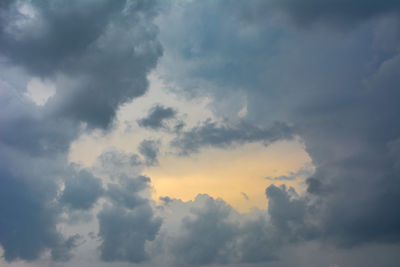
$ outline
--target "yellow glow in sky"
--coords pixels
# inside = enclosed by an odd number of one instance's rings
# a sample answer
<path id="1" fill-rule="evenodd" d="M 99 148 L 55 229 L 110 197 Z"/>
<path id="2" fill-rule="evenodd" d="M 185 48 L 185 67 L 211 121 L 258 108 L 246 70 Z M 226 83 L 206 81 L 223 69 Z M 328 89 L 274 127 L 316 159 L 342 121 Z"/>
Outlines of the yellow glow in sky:
<path id="1" fill-rule="evenodd" d="M 229 149 L 205 149 L 195 155 L 182 157 L 169 154 L 161 157 L 159 165 L 146 170 L 145 174 L 151 178 L 154 189 L 153 198 L 157 200 L 163 196 L 181 199 L 185 201 L 193 200 L 197 194 L 202 193 L 208 194 L 215 198 L 220 197 L 237 209 L 242 212 L 249 211 L 253 206 L 263 209 L 267 208 L 267 200 L 265 196 L 265 189 L 272 183 L 279 185 L 283 183 L 302 191 L 302 181 L 269 181 L 264 178 L 268 176 L 274 176 L 286 175 L 290 172 L 294 172 L 311 161 L 308 155 L 300 143 L 293 141 L 291 142 L 278 142 L 266 147 L 259 143 L 253 143 Z M 242 192 L 248 195 L 247 200 Z"/>

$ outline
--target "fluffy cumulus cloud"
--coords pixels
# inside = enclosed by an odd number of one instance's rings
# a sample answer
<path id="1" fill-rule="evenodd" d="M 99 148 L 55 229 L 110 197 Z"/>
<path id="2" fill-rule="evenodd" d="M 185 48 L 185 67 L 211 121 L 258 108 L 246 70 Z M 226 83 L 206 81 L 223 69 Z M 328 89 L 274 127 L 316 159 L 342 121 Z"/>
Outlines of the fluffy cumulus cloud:
<path id="1" fill-rule="evenodd" d="M 266 196 L 269 200 L 268 212 L 260 211 L 245 215 L 237 213 L 231 206 L 221 199 L 215 199 L 205 194 L 197 196 L 194 201 L 185 202 L 175 199 L 163 198 L 163 203 L 161 216 L 173 212 L 177 218 L 171 218 L 165 217 L 165 225 L 164 230 L 171 230 L 169 224 L 175 224 L 178 230 L 164 232 L 167 237 L 163 236 L 163 228 L 160 237 L 154 242 L 159 242 L 160 249 L 156 253 L 168 253 L 173 255 L 171 263 L 182 265 L 205 265 L 214 263 L 225 264 L 245 264 L 274 262 L 279 259 L 279 250 L 289 245 L 313 239 L 318 233 L 319 226 L 313 222 L 313 210 L 314 204 L 308 199 L 297 195 L 293 188 L 279 187 L 272 185 L 266 189 Z"/>
<path id="2" fill-rule="evenodd" d="M 0 1 L 0 241 L 2 266 L 41 266 L 61 260 L 67 266 L 107 266 L 122 265 L 155 266 L 397 266 L 399 262 L 400 214 L 396 205 L 400 200 L 400 46 L 400 5 L 398 1 L 358 0 L 297 1 L 293 0 L 247 1 L 147 1 L 135 0 L 9 1 Z M 225 149 L 250 143 L 270 144 L 279 141 L 296 139 L 302 142 L 314 164 L 284 175 L 266 177 L 265 195 L 269 204 L 262 210 L 239 213 L 222 199 L 200 194 L 193 200 L 185 201 L 164 196 L 158 202 L 152 199 L 154 189 L 146 171 L 159 165 L 170 154 L 191 157 L 210 148 Z M 91 166 L 71 164 L 68 154 L 72 142 L 84 135 L 98 134 L 118 139 L 120 107 L 134 99 L 133 106 L 148 89 L 148 76 L 152 70 L 157 72 L 164 86 L 183 99 L 207 98 L 212 118 L 185 125 L 187 114 L 183 107 L 175 107 L 156 99 L 147 108 L 147 115 L 135 117 L 140 127 L 129 132 L 136 141 L 135 151 L 107 147 Z M 35 99 L 38 89 L 53 92 L 39 103 Z M 284 185 L 304 180 L 304 190 Z M 253 198 L 242 191 L 243 202 Z"/>

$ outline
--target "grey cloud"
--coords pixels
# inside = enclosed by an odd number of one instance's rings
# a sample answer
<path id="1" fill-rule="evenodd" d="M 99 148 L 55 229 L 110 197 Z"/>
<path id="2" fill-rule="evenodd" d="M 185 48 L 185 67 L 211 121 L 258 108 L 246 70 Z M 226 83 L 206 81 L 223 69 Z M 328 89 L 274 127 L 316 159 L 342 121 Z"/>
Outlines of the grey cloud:
<path id="1" fill-rule="evenodd" d="M 20 259 L 31 261 L 36 259 L 46 251 L 50 251 L 54 260 L 63 260 L 69 257 L 73 245 L 64 246 L 68 240 L 56 229 L 60 214 L 62 209 L 57 201 L 58 184 L 62 181 L 58 178 L 67 176 L 71 174 L 67 165 L 64 154 L 68 148 L 70 142 L 78 133 L 78 125 L 71 121 L 49 118 L 25 99 L 20 97 L 14 88 L 5 88 L 0 86 L 1 97 L 0 118 L 1 129 L 0 134 L 0 177 L 1 188 L 0 221 L 0 243 L 4 251 L 4 259 L 9 262 Z"/>
<path id="2" fill-rule="evenodd" d="M 156 14 L 155 3 L 148 1 L 127 2 L 123 1 L 57 1 L 53 2 L 39 1 L 2 1 L 0 8 L 0 40 L 1 68 L 20 70 L 15 77 L 9 78 L 19 86 L 25 81 L 37 77 L 51 81 L 57 87 L 56 94 L 42 107 L 37 107 L 23 96 L 25 88 L 13 88 L 7 84 L 9 71 L 2 73 L 1 77 L 0 148 L 1 166 L 0 243 L 4 252 L 4 259 L 9 262 L 19 260 L 33 261 L 48 251 L 54 260 L 64 261 L 69 259 L 76 244 L 74 236 L 65 238 L 58 229 L 64 207 L 89 208 L 99 196 L 100 190 L 96 181 L 87 177 L 72 179 L 66 183 L 66 190 L 59 201 L 58 194 L 61 178 L 71 175 L 66 155 L 71 142 L 83 131 L 82 122 L 88 123 L 88 128 L 110 126 L 118 105 L 144 93 L 147 87 L 146 75 L 155 65 L 161 53 L 161 47 L 157 40 L 157 28 L 151 21 Z M 115 45 L 115 39 L 120 40 L 120 46 Z M 94 185 L 90 190 L 84 186 Z"/>
<path id="3" fill-rule="evenodd" d="M 161 226 L 162 222 L 160 218 L 154 216 L 149 194 L 150 186 L 150 178 L 140 175 L 144 164 L 136 154 L 130 154 L 113 150 L 103 153 L 99 158 L 94 172 L 111 180 L 107 185 L 104 194 L 106 202 L 97 216 L 100 228 L 98 233 L 101 243 L 99 247 L 102 260 L 108 262 L 131 262 L 138 263 L 150 259 L 145 246 L 150 241 L 154 240 Z"/>
<path id="4" fill-rule="evenodd" d="M 244 199 L 249 200 L 249 196 L 244 192 L 241 192 L 241 196 L 242 195 Z"/>
<path id="5" fill-rule="evenodd" d="M 139 145 L 139 150 L 140 154 L 144 156 L 145 158 L 146 165 L 150 166 L 158 164 L 158 159 L 157 159 L 159 151 L 160 142 L 159 141 L 151 140 L 143 140 Z"/>
<path id="6" fill-rule="evenodd" d="M 161 63 L 166 76 L 187 94 L 192 95 L 208 94 L 215 98 L 215 117 L 227 113 L 237 113 L 236 103 L 220 105 L 226 95 L 243 93 L 247 100 L 246 120 L 256 122 L 257 127 L 268 124 L 275 120 L 294 125 L 292 133 L 301 137 L 317 171 L 307 180 L 308 188 L 307 196 L 319 204 L 312 207 L 316 222 L 321 228 L 317 238 L 351 250 L 357 245 L 375 242 L 386 244 L 399 242 L 400 221 L 394 204 L 400 201 L 398 161 L 393 154 L 393 145 L 400 137 L 398 74 L 399 59 L 398 46 L 398 1 L 357 1 L 350 3 L 332 0 L 326 3 L 291 1 L 271 2 L 267 17 L 265 9 L 259 8 L 266 2 L 188 2 L 179 6 L 182 12 L 170 11 L 160 23 L 161 39 L 166 51 Z M 225 146 L 233 142 L 245 142 L 240 131 L 233 131 L 235 138 L 231 137 L 227 127 L 220 127 L 209 123 L 204 127 L 200 126 L 184 133 L 173 144 L 183 151 L 195 151 L 202 146 Z M 297 28 L 283 18 L 281 13 L 272 8 L 276 4 L 302 25 L 324 22 L 307 30 Z M 347 30 L 339 32 L 329 24 L 344 25 Z M 175 25 L 174 31 L 170 31 L 162 25 Z M 258 10 L 260 16 L 245 15 L 253 12 Z M 261 137 L 250 139 L 263 141 Z"/>
<path id="7" fill-rule="evenodd" d="M 288 175 L 274 176 L 276 177 L 269 176 L 265 178 L 266 180 L 275 181 L 292 181 L 298 179 L 304 179 L 308 178 L 313 174 L 313 170 L 310 167 L 312 166 L 308 166 L 304 167 L 295 172 L 289 172 L 289 174 Z"/>
<path id="8" fill-rule="evenodd" d="M 165 204 L 167 204 L 173 201 L 173 199 L 167 196 L 163 197 L 158 198 Z"/>
<path id="9" fill-rule="evenodd" d="M 147 73 L 156 65 L 158 57 L 162 54 L 161 47 L 157 40 L 157 30 L 152 20 L 156 14 L 156 4 L 152 1 L 138 1 L 134 2 L 120 1 L 71 1 L 67 3 L 63 1 L 58 1 L 50 3 L 43 1 L 15 2 L 2 8 L 2 16 L 4 20 L 0 29 L 1 34 L 0 51 L 10 64 L 14 64 L 23 68 L 33 75 L 50 79 L 55 83 L 57 88 L 56 95 L 47 103 L 46 108 L 50 114 L 88 123 L 89 127 L 105 127 L 109 126 L 119 105 L 143 94 L 147 88 Z M 30 10 L 27 15 L 23 12 L 23 8 Z"/>
<path id="10" fill-rule="evenodd" d="M 120 177 L 117 183 L 112 183 L 108 184 L 106 194 L 116 206 L 123 206 L 129 208 L 133 208 L 136 206 L 146 203 L 148 200 L 139 195 L 139 192 L 143 190 L 148 188 L 150 180 L 148 177 L 140 176 L 135 178 L 125 177 Z"/>
<path id="11" fill-rule="evenodd" d="M 178 236 L 171 249 L 178 262 L 192 264 L 196 265 L 201 264 L 201 265 L 219 262 L 226 262 L 230 260 L 229 247 L 232 241 L 236 231 L 234 224 L 227 219 L 231 211 L 231 207 L 221 200 L 215 200 L 206 195 L 198 195 L 195 201 L 204 202 L 203 206 L 191 208 L 191 213 L 196 216 L 194 219 L 187 217 L 183 219 L 181 235 Z"/>
<path id="12" fill-rule="evenodd" d="M 2 10 L 2 18 L 4 18 L 1 29 L 1 49 L 6 56 L 12 61 L 25 67 L 38 76 L 47 75 L 63 68 L 68 59 L 77 57 L 82 55 L 86 47 L 98 38 L 106 27 L 111 16 L 124 8 L 124 1 L 103 1 L 99 2 L 93 1 L 82 3 L 78 1 L 74 1 L 69 4 L 62 1 L 58 1 L 53 3 L 48 3 L 44 1 L 36 1 L 34 2 L 14 2 L 7 5 Z M 23 7 L 31 9 L 32 14 L 20 12 Z M 25 20 L 25 24 L 21 23 Z"/>
<path id="13" fill-rule="evenodd" d="M 70 143 L 79 133 L 79 125 L 72 121 L 53 118 L 42 112 L 32 103 L 18 95 L 17 89 L 4 87 L 0 86 L 0 91 L 2 95 L 0 102 L 0 123 L 2 126 L 0 130 L 0 142 L 8 146 L 34 156 L 45 156 L 63 153 L 68 149 Z"/>
<path id="14" fill-rule="evenodd" d="M 268 262 L 273 262 L 280 259 L 280 250 L 305 240 L 311 240 L 317 236 L 319 226 L 312 223 L 314 205 L 307 199 L 296 194 L 293 188 L 279 187 L 272 185 L 265 190 L 269 201 L 268 213 L 260 212 L 255 212 L 251 214 L 239 214 L 221 199 L 214 199 L 207 195 L 198 195 L 193 202 L 183 202 L 179 200 L 167 198 L 164 204 L 167 213 L 179 206 L 179 211 L 188 210 L 181 215 L 176 210 L 176 217 L 183 216 L 180 222 L 165 222 L 175 224 L 178 230 L 172 234 L 167 232 L 167 239 L 159 246 L 167 248 L 167 252 L 173 255 L 177 264 L 199 265 L 216 264 L 228 264 Z"/>
<path id="15" fill-rule="evenodd" d="M 351 2 L 344 0 L 328 0 L 324 1 L 312 0 L 303 1 L 291 0 L 284 0 L 260 1 L 256 0 L 251 3 L 234 3 L 234 1 L 225 1 L 225 3 L 235 7 L 233 12 L 237 12 L 235 15 L 246 21 L 257 22 L 265 22 L 266 15 L 283 14 L 289 18 L 295 25 L 311 29 L 311 26 L 320 25 L 327 26 L 332 29 L 338 29 L 346 31 L 351 30 L 356 26 L 369 20 L 386 16 L 398 17 L 400 10 L 400 6 L 397 0 L 380 1 L 378 0 L 356 0 Z"/>
<path id="16" fill-rule="evenodd" d="M 55 260 L 67 260 L 77 243 L 77 236 L 65 237 L 57 230 L 62 204 L 56 201 L 60 177 L 65 177 L 67 166 L 66 153 L 71 141 L 79 135 L 82 121 L 88 123 L 89 128 L 110 126 L 118 105 L 144 93 L 147 87 L 146 76 L 156 64 L 161 54 L 161 46 L 157 39 L 160 34 L 165 53 L 160 69 L 188 95 L 204 94 L 219 100 L 213 103 L 216 117 L 237 113 L 237 103 L 229 104 L 231 94 L 243 94 L 247 101 L 246 123 L 241 122 L 218 125 L 209 121 L 188 131 L 179 131 L 173 144 L 182 152 L 190 153 L 209 146 L 226 147 L 233 144 L 260 141 L 268 143 L 298 135 L 304 140 L 306 149 L 317 169 L 307 181 L 308 192 L 303 196 L 297 196 L 292 189 L 272 186 L 267 189 L 269 201 L 268 215 L 238 223 L 232 217 L 234 212 L 218 202 L 206 201 L 208 206 L 194 209 L 182 223 L 183 230 L 169 249 L 179 262 L 196 264 L 269 261 L 276 266 L 285 266 L 284 259 L 294 257 L 286 246 L 297 245 L 304 248 L 309 241 L 341 246 L 339 256 L 324 255 L 342 260 L 341 266 L 387 265 L 396 267 L 400 232 L 400 217 L 396 204 L 400 201 L 399 165 L 400 109 L 399 100 L 398 2 L 394 1 L 357 1 L 349 3 L 340 0 L 324 2 L 270 1 L 270 9 L 266 10 L 263 2 L 247 1 L 190 1 L 171 4 L 171 15 L 164 13 L 160 20 L 160 32 L 152 22 L 158 11 L 151 1 L 118 2 L 114 1 L 0 2 L 0 50 L 3 68 L 18 66 L 31 75 L 51 80 L 57 86 L 57 93 L 44 107 L 38 108 L 24 99 L 21 92 L 8 90 L 1 82 L 0 117 L 0 240 L 6 261 L 34 260 L 48 251 Z M 105 153 L 100 161 L 101 173 L 113 179 L 106 192 L 107 203 L 99 214 L 102 259 L 109 261 L 140 262 L 149 257 L 144 245 L 156 237 L 161 223 L 154 215 L 149 202 L 142 194 L 146 189 L 147 179 L 126 182 L 120 179 L 130 170 L 135 178 L 141 172 L 142 164 L 137 155 Z M 292 17 L 297 25 L 319 25 L 304 32 L 282 18 L 282 13 L 275 12 L 276 5 Z M 18 9 L 21 4 L 32 5 L 38 13 L 34 18 Z M 335 264 L 324 259 L 324 264 L 302 263 L 303 267 Z M 217 237 L 211 247 L 202 239 L 205 235 L 213 240 Z M 165 209 L 174 205 L 174 200 L 165 198 Z M 342 27 L 347 30 L 338 34 L 330 25 Z M 282 121 L 276 129 L 272 121 Z M 315 256 L 322 249 L 313 249 Z M 293 259 L 287 266 L 298 263 Z"/>
<path id="17" fill-rule="evenodd" d="M 139 263 L 149 258 L 145 250 L 145 243 L 154 239 L 161 225 L 161 220 L 153 217 L 153 213 L 151 207 L 147 205 L 141 205 L 131 210 L 125 209 L 121 207 L 105 205 L 98 216 L 100 226 L 99 235 L 103 241 L 100 247 L 101 257 L 104 261 L 125 261 Z"/>
<path id="18" fill-rule="evenodd" d="M 71 259 L 72 257 L 71 250 L 77 247 L 78 245 L 78 241 L 82 238 L 79 234 L 75 234 L 66 240 L 61 244 L 54 249 L 52 250 L 51 254 L 53 259 L 57 261 L 67 261 Z"/>
<path id="19" fill-rule="evenodd" d="M 292 181 L 297 179 L 297 176 L 293 175 L 285 176 L 287 175 L 281 175 L 283 176 L 272 177 L 268 177 L 264 178 L 267 180 L 274 181 Z"/>
<path id="20" fill-rule="evenodd" d="M 236 124 L 218 125 L 217 123 L 207 120 L 201 125 L 180 133 L 178 135 L 171 143 L 173 146 L 179 149 L 180 153 L 185 154 L 196 152 L 201 148 L 206 147 L 226 147 L 230 145 L 247 143 L 260 141 L 267 145 L 275 141 L 293 139 L 293 128 L 286 124 L 277 122 L 268 127 L 262 127 L 243 121 Z"/>
<path id="21" fill-rule="evenodd" d="M 104 152 L 98 157 L 95 163 L 93 170 L 95 174 L 101 177 L 105 177 L 111 180 L 118 180 L 119 177 L 130 176 L 136 176 L 140 175 L 143 169 L 143 163 L 138 155 L 130 153 L 126 153 L 119 151 L 115 149 L 111 149 Z"/>
<path id="22" fill-rule="evenodd" d="M 280 7 L 289 13 L 289 14 L 295 21 L 297 23 L 305 25 L 317 22 L 324 22 L 333 25 L 344 27 L 354 26 L 352 24 L 370 19 L 374 17 L 386 15 L 399 15 L 400 9 L 400 5 L 398 1 L 392 0 L 385 1 L 373 0 L 362 1 L 358 0 L 350 2 L 345 0 L 330 0 L 322 2 L 317 0 L 306 1 L 284 0 L 282 1 L 275 1 L 275 5 Z"/>
<path id="23" fill-rule="evenodd" d="M 77 209 L 86 210 L 92 208 L 97 201 L 103 194 L 104 190 L 100 179 L 95 177 L 90 173 L 86 171 L 81 171 L 74 176 L 66 178 L 65 187 L 62 194 L 60 198 L 60 202 L 68 206 L 73 209 Z"/>
<path id="24" fill-rule="evenodd" d="M 251 263 L 266 262 L 270 263 L 279 260 L 278 251 L 284 244 L 281 237 L 275 234 L 276 232 L 264 216 L 259 216 L 254 219 L 246 221 L 239 230 L 238 237 L 236 241 L 237 245 L 236 249 L 239 262 Z"/>
<path id="25" fill-rule="evenodd" d="M 290 241 L 295 241 L 314 238 L 317 236 L 318 226 L 312 224 L 312 218 L 314 206 L 304 197 L 300 198 L 296 193 L 294 189 L 292 188 L 287 189 L 285 185 L 278 187 L 271 185 L 266 190 L 266 194 L 268 198 L 268 213 L 271 219 L 271 222 L 279 232 L 279 233 Z"/>
<path id="26" fill-rule="evenodd" d="M 59 236 L 55 228 L 56 214 L 52 207 L 47 208 L 44 206 L 49 196 L 43 195 L 40 191 L 37 195 L 37 188 L 28 188 L 32 186 L 23 181 L 19 181 L 9 174 L 2 172 L 1 187 L 1 205 L 0 209 L 2 214 L 0 238 L 1 244 L 4 250 L 4 257 L 8 262 L 19 258 L 27 260 L 31 260 L 35 259 L 47 248 L 52 247 L 58 242 Z"/>
<path id="27" fill-rule="evenodd" d="M 109 184 L 106 193 L 107 197 L 111 200 L 111 204 L 104 204 L 103 209 L 99 212 L 98 217 L 100 227 L 98 234 L 102 241 L 100 246 L 101 258 L 105 261 L 125 261 L 138 263 L 148 259 L 148 255 L 145 249 L 146 242 L 153 240 L 158 232 L 162 222 L 160 218 L 154 216 L 153 211 L 149 199 L 141 195 L 145 189 L 149 188 L 150 178 L 143 176 L 135 178 L 127 177 L 119 177 L 119 184 Z"/>
<path id="28" fill-rule="evenodd" d="M 58 186 L 56 176 L 60 174 L 60 162 L 56 160 L 51 160 L 47 159 L 37 160 L 31 158 L 18 152 L 14 152 L 2 146 L 0 156 L 1 160 L 0 167 L 0 211 L 1 215 L 0 224 L 0 243 L 4 251 L 4 259 L 8 262 L 14 261 L 19 259 L 30 261 L 37 259 L 40 255 L 46 251 L 50 251 L 54 260 L 63 260 L 70 255 L 69 250 L 75 247 L 71 244 L 66 246 L 69 241 L 58 231 L 56 226 L 59 220 L 59 216 L 61 211 L 56 201 Z"/>
<path id="29" fill-rule="evenodd" d="M 160 105 L 156 105 L 150 109 L 148 114 L 147 117 L 138 120 L 138 124 L 143 127 L 149 128 L 155 130 L 166 128 L 165 121 L 175 118 L 176 114 L 176 112 L 173 108 L 169 107 L 164 107 Z"/>

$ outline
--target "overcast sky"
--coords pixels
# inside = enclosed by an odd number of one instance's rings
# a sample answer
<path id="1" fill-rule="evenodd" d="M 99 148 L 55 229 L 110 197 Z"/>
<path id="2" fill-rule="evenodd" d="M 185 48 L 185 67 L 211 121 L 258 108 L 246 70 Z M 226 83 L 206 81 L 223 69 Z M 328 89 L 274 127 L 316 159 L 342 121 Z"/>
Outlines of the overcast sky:
<path id="1" fill-rule="evenodd" d="M 149 0 L 0 0 L 0 256 L 0 266 L 13 267 L 114 267 L 141 266 L 329 267 L 398 267 L 400 261 L 400 1 L 390 0 L 198 0 L 155 1 Z"/>

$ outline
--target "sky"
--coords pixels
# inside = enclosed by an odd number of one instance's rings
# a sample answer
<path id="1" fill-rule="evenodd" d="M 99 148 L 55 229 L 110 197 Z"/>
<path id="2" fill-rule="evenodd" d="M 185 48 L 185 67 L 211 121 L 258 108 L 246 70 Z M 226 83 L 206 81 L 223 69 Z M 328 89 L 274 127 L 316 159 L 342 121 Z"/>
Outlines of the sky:
<path id="1" fill-rule="evenodd" d="M 1 0 L 0 9 L 0 267 L 126 267 L 130 266 L 289 267 L 359 267 L 380 266 L 395 267 L 400 265 L 400 36 L 400 2 L 372 0 L 157 0 Z"/>

